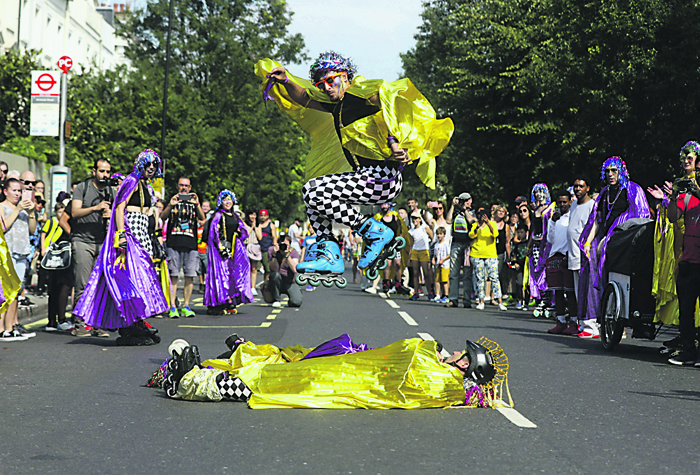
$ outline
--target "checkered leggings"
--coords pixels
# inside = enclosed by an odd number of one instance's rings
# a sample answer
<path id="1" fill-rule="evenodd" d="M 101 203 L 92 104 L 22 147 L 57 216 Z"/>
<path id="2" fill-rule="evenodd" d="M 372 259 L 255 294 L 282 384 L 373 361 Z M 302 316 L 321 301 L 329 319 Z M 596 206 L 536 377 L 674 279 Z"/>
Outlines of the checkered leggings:
<path id="1" fill-rule="evenodd" d="M 332 220 L 349 226 L 355 225 L 363 216 L 352 207 L 352 205 L 373 205 L 385 203 L 394 199 L 400 191 L 402 186 L 402 180 L 401 171 L 380 165 L 361 167 L 355 172 L 326 175 L 312 179 L 305 184 L 302 191 L 309 219 L 318 236 L 332 236 Z"/>
<path id="2" fill-rule="evenodd" d="M 146 214 L 139 212 L 126 212 L 126 222 L 128 225 L 131 232 L 144 249 L 146 250 L 151 257 L 153 257 L 153 247 L 148 231 L 148 217 Z"/>

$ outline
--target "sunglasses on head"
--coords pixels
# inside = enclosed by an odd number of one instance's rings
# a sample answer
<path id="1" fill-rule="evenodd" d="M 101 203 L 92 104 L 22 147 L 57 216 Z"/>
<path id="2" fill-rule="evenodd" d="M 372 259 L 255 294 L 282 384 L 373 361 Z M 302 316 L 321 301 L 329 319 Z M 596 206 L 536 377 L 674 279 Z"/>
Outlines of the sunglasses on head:
<path id="1" fill-rule="evenodd" d="M 320 89 L 323 90 L 323 83 L 325 82 L 326 85 L 331 86 L 335 83 L 335 78 L 343 74 L 343 72 L 341 72 L 326 77 L 315 83 L 315 86 Z"/>

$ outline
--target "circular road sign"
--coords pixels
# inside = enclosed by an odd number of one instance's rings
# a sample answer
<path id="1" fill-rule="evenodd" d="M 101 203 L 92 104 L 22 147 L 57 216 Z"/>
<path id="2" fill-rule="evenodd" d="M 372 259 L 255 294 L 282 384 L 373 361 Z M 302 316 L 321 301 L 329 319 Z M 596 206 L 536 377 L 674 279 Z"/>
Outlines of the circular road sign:
<path id="1" fill-rule="evenodd" d="M 59 68 L 63 71 L 63 73 L 67 74 L 68 70 L 70 70 L 72 66 L 72 59 L 68 56 L 63 56 L 58 60 L 57 64 Z"/>
<path id="2" fill-rule="evenodd" d="M 46 92 L 52 89 L 56 83 L 52 75 L 48 74 L 42 74 L 35 82 L 36 86 L 42 91 Z"/>

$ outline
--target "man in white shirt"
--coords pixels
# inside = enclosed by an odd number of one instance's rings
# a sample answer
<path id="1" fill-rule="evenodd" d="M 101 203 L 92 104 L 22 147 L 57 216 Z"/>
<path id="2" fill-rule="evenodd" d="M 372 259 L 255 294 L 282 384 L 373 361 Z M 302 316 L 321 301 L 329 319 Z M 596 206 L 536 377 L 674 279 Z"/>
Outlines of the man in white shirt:
<path id="1" fill-rule="evenodd" d="M 555 194 L 557 207 L 552 217 L 548 222 L 547 239 L 551 246 L 546 265 L 546 277 L 548 288 L 554 292 L 557 321 L 557 325 L 547 331 L 552 334 L 578 335 L 577 308 L 576 297 L 573 289 L 574 285 L 573 273 L 569 268 L 567 256 L 569 247 L 568 232 L 570 224 L 570 216 L 571 196 L 568 191 L 562 189 Z M 568 305 L 569 315 L 565 313 Z"/>
<path id="2" fill-rule="evenodd" d="M 581 253 L 579 245 L 579 239 L 593 209 L 595 202 L 589 195 L 590 188 L 588 179 L 580 176 L 575 179 L 573 183 L 573 189 L 576 199 L 571 205 L 568 232 L 568 268 L 573 271 L 574 288 L 578 300 L 579 276 L 581 265 Z"/>
<path id="3" fill-rule="evenodd" d="M 301 225 L 301 218 L 295 218 L 294 223 L 290 226 L 288 231 L 291 238 L 291 247 L 301 254 L 301 247 L 300 243 L 303 236 L 303 229 Z"/>

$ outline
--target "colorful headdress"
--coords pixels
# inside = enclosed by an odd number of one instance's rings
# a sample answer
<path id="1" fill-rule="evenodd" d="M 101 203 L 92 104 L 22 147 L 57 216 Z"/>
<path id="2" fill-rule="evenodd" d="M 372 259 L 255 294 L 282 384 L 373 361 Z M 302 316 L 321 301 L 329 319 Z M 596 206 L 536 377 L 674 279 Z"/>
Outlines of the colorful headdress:
<path id="1" fill-rule="evenodd" d="M 221 208 L 224 200 L 229 197 L 231 198 L 234 204 L 236 205 L 237 201 L 235 194 L 231 191 L 227 189 L 221 191 L 217 199 L 217 208 Z"/>
<path id="2" fill-rule="evenodd" d="M 136 159 L 134 165 L 134 173 L 136 173 L 139 178 L 145 178 L 146 176 L 145 170 L 148 163 L 154 163 L 156 167 L 156 171 L 153 178 L 158 178 L 162 177 L 161 166 L 161 158 L 154 150 L 146 149 L 139 154 Z"/>
<path id="3" fill-rule="evenodd" d="M 535 192 L 538 191 L 543 191 L 545 195 L 545 200 L 546 204 L 550 204 L 551 202 L 551 197 L 549 192 L 548 187 L 545 183 L 538 183 L 533 186 L 531 194 L 531 202 L 534 203 L 536 202 L 535 196 Z"/>
<path id="4" fill-rule="evenodd" d="M 357 71 L 356 65 L 348 58 L 346 58 L 331 50 L 321 54 L 319 56 L 312 65 L 309 72 L 311 82 L 315 83 L 319 81 L 324 73 L 328 71 L 346 72 L 350 81 L 352 80 Z"/>
<path id="5" fill-rule="evenodd" d="M 468 378 L 464 378 L 464 384 L 466 395 L 466 407 L 490 407 L 494 408 L 503 407 L 513 407 L 513 401 L 509 389 L 507 375 L 508 377 L 509 363 L 508 358 L 499 344 L 482 336 L 477 342 L 481 346 L 485 347 L 490 356 L 495 374 L 492 380 L 484 384 L 478 384 L 474 381 Z"/>
<path id="6" fill-rule="evenodd" d="M 681 148 L 680 155 L 681 160 L 686 155 L 693 154 L 697 157 L 700 157 L 700 143 L 693 141 L 689 141 Z M 683 167 L 682 160 L 680 165 L 682 169 Z"/>
<path id="7" fill-rule="evenodd" d="M 605 180 L 605 169 L 612 167 L 617 169 L 619 173 L 619 181 L 621 188 L 626 188 L 627 185 L 630 179 L 624 160 L 617 156 L 613 156 L 605 160 L 601 169 L 601 180 Z"/>

